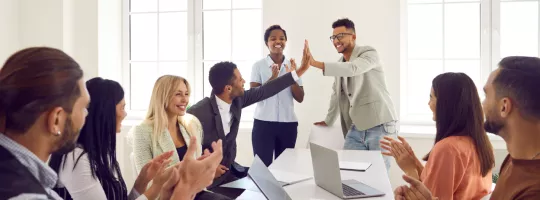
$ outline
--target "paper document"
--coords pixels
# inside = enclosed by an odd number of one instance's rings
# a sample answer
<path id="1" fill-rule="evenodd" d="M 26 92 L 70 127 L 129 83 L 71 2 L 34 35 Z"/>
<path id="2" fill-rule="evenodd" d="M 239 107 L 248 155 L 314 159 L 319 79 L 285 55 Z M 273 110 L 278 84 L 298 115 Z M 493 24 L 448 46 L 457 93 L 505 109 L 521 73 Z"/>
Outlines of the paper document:
<path id="1" fill-rule="evenodd" d="M 340 161 L 339 164 L 341 170 L 345 170 L 360 171 L 366 171 L 371 165 L 371 163 L 365 162 L 356 162 L 344 161 Z"/>
<path id="2" fill-rule="evenodd" d="M 270 169 L 273 175 L 281 184 L 283 186 L 291 185 L 296 183 L 311 179 L 312 177 L 308 175 L 301 174 L 288 172 L 286 171 L 278 170 L 274 169 Z"/>
<path id="3" fill-rule="evenodd" d="M 285 186 L 290 185 L 304 181 L 312 178 L 311 176 L 294 173 L 279 170 L 271 169 L 272 174 L 281 185 L 281 186 Z M 252 191 L 259 192 L 260 190 L 249 176 L 248 176 L 241 179 L 222 185 L 220 187 L 244 189 Z"/>

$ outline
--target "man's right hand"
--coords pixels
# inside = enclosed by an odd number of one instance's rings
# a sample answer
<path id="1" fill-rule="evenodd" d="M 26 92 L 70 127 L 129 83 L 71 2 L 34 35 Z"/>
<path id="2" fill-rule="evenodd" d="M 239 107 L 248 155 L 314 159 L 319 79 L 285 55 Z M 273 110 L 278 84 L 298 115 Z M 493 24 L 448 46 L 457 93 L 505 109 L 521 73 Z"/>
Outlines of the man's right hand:
<path id="1" fill-rule="evenodd" d="M 319 126 L 328 126 L 325 121 L 320 121 L 322 122 L 315 122 L 314 125 Z"/>

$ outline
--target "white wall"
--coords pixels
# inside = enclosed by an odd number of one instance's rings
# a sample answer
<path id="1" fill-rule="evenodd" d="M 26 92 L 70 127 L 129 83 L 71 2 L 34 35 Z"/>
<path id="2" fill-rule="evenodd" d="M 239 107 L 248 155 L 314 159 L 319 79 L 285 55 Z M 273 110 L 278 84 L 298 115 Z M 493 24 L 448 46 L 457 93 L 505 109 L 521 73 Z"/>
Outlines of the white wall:
<path id="1" fill-rule="evenodd" d="M 98 55 L 97 0 L 74 1 L 68 0 L 49 0 L 45 1 L 25 0 L 2 0 L 0 3 L 0 24 L 2 28 L 0 32 L 0 61 L 3 61 L 17 50 L 34 46 L 46 46 L 61 49 L 73 57 L 81 66 L 85 73 L 85 78 L 98 76 Z"/>
<path id="2" fill-rule="evenodd" d="M 396 109 L 399 110 L 399 64 L 400 13 L 399 1 L 363 0 L 338 0 L 330 2 L 323 1 L 316 3 L 312 0 L 297 0 L 293 1 L 279 0 L 263 0 L 263 28 L 279 23 L 287 31 L 288 39 L 287 47 L 292 57 L 300 60 L 303 47 L 303 40 L 308 39 L 313 57 L 320 61 L 335 61 L 339 59 L 339 55 L 328 38 L 332 35 L 332 23 L 339 18 L 346 17 L 355 22 L 357 34 L 357 43 L 361 45 L 370 45 L 377 49 L 380 55 L 386 75 L 389 91 L 396 105 Z M 299 119 L 299 133 L 297 145 L 302 146 L 306 144 L 310 127 L 315 122 L 324 120 L 329 106 L 329 99 L 332 89 L 333 77 L 323 77 L 321 70 L 312 67 L 302 78 L 304 83 L 305 97 L 303 103 L 295 105 L 295 111 Z"/>
<path id="3" fill-rule="evenodd" d="M 15 52 L 20 46 L 18 30 L 19 30 L 19 5 L 17 0 L 2 0 L 0 3 L 0 69 L 7 58 Z"/>
<path id="4" fill-rule="evenodd" d="M 62 49 L 63 47 L 63 34 L 62 30 L 63 26 L 62 21 L 63 15 L 62 0 L 39 1 L 27 0 L 19 0 L 19 33 L 21 44 L 20 48 L 24 48 L 32 46 L 47 46 Z"/>

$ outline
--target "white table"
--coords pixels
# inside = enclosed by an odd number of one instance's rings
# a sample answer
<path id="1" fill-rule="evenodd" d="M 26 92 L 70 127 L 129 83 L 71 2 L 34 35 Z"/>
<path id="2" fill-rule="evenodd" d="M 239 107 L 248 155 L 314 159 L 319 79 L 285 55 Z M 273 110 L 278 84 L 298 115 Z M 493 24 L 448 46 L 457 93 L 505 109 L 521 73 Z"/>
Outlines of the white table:
<path id="1" fill-rule="evenodd" d="M 371 162 L 372 166 L 365 172 L 347 171 L 341 170 L 341 177 L 343 180 L 350 179 L 354 179 L 366 184 L 385 193 L 385 196 L 364 199 L 394 199 L 393 193 L 383 159 L 381 155 L 380 151 L 364 151 L 338 150 L 339 161 Z M 286 149 L 272 164 L 269 168 L 284 171 L 309 175 L 313 176 L 313 172 L 310 149 Z M 336 199 L 341 199 L 336 196 L 317 186 L 313 178 L 309 180 L 284 187 L 293 200 L 308 200 L 323 199 L 327 200 Z M 238 199 L 265 199 L 261 193 L 250 191 L 245 191 Z"/>

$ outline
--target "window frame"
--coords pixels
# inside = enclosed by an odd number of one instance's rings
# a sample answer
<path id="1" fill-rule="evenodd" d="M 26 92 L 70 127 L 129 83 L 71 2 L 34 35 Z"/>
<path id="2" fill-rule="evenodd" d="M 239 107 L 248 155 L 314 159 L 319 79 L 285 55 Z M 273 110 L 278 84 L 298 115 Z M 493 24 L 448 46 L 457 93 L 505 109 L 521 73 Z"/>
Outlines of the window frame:
<path id="1" fill-rule="evenodd" d="M 189 104 L 192 105 L 205 98 L 205 82 L 207 78 L 204 75 L 204 62 L 209 62 L 213 60 L 203 60 L 204 47 L 203 34 L 203 2 L 198 0 L 187 0 L 187 5 L 186 9 L 187 15 L 188 41 L 187 58 L 187 74 L 183 77 L 190 81 L 192 91 Z M 126 120 L 128 124 L 136 123 L 142 120 L 144 120 L 147 110 L 135 110 L 131 109 L 132 96 L 131 73 L 130 45 L 131 41 L 130 32 L 130 17 L 132 12 L 130 12 L 130 0 L 122 0 L 122 64 L 121 68 L 122 79 L 121 83 L 124 89 L 125 95 L 127 116 Z M 246 127 L 251 125 L 253 121 L 254 109 L 245 109 L 243 118 L 241 121 L 241 127 Z M 260 9 L 261 13 L 261 24 L 262 26 L 263 5 L 261 1 L 261 8 L 233 8 L 233 4 L 234 0 L 231 0 L 231 9 L 206 9 L 209 10 L 231 10 L 231 19 L 235 10 L 249 10 Z M 158 22 L 157 26 L 158 30 L 158 55 L 159 53 L 159 13 L 167 13 L 172 11 L 159 11 L 159 0 L 157 0 L 158 7 L 157 11 L 147 13 L 158 13 Z M 260 50 L 262 58 L 264 48 L 262 45 Z M 234 25 L 231 22 L 231 32 Z M 156 63 L 162 62 L 158 58 Z M 261 58 L 254 58 L 255 61 Z M 145 13 L 143 12 L 134 12 L 137 13 Z M 152 85 L 155 83 L 147 83 Z M 232 32 L 230 37 L 233 37 Z"/>
<path id="2" fill-rule="evenodd" d="M 408 63 L 409 59 L 408 54 L 408 6 L 414 4 L 414 5 L 431 4 L 442 4 L 442 8 L 443 40 L 444 38 L 444 29 L 445 25 L 444 6 L 450 4 L 459 3 L 476 2 L 480 2 L 480 28 L 479 32 L 480 36 L 480 83 L 483 83 L 487 78 L 492 70 L 496 68 L 495 64 L 499 61 L 499 38 L 494 36 L 494 34 L 498 34 L 499 16 L 499 0 L 488 0 L 456 2 L 422 3 L 408 3 L 408 0 L 402 0 L 401 7 L 401 52 L 400 61 L 402 73 L 400 73 L 400 114 L 401 124 L 413 126 L 434 126 L 435 124 L 431 118 L 423 115 L 412 115 L 408 113 L 409 106 L 408 105 Z M 426 107 L 428 100 L 428 91 L 426 91 Z M 483 85 L 479 85 L 478 88 L 480 93 Z M 442 62 L 450 59 L 446 59 L 443 54 Z M 443 41 L 443 53 L 445 46 Z"/>

